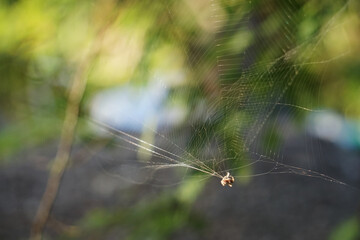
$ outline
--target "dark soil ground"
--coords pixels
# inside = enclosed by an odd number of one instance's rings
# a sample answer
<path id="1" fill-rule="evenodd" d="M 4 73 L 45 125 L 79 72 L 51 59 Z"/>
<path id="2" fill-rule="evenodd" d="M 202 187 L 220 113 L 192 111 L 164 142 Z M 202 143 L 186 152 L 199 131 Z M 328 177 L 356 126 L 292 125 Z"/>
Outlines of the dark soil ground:
<path id="1" fill-rule="evenodd" d="M 204 229 L 200 232 L 185 228 L 173 234 L 173 239 L 228 239 L 267 240 L 284 239 L 288 240 L 306 239 L 310 240 L 327 239 L 337 226 L 353 216 L 359 216 L 360 196 L 360 159 L 359 154 L 353 151 L 341 149 L 329 143 L 318 141 L 317 146 L 322 151 L 313 151 L 312 162 L 319 165 L 326 170 L 326 174 L 349 184 L 345 185 L 320 179 L 292 174 L 269 174 L 252 178 L 248 184 L 237 183 L 231 188 L 223 188 L 215 178 L 208 181 L 204 189 L 191 210 L 205 222 Z M 143 197 L 155 197 L 159 192 L 167 191 L 170 187 L 162 188 L 154 187 L 148 184 L 144 185 L 138 185 L 104 174 L 97 159 L 74 149 L 74 158 L 82 160 L 74 161 L 65 174 L 57 200 L 53 209 L 52 216 L 58 224 L 49 224 L 54 238 L 63 224 L 67 225 L 76 224 L 89 210 L 97 208 L 131 207 Z M 56 151 L 56 142 L 35 150 L 29 150 L 18 155 L 13 163 L 1 167 L 0 174 L 0 239 L 28 239 L 30 226 L 46 184 L 47 178 L 48 161 L 53 158 Z M 302 137 L 297 137 L 287 141 L 284 147 L 284 159 L 289 163 L 295 164 L 301 159 L 310 157 L 305 154 Z M 109 152 L 104 154 L 112 155 L 116 153 Z"/>

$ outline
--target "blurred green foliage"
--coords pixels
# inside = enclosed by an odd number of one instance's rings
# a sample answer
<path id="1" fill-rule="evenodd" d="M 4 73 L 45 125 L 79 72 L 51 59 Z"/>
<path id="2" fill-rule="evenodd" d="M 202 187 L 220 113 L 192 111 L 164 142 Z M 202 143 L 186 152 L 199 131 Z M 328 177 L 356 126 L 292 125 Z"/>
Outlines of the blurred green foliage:
<path id="1" fill-rule="evenodd" d="M 294 48 L 300 60 L 310 54 L 309 62 L 346 55 L 337 61 L 330 61 L 324 69 L 321 63 L 298 69 L 297 76 L 291 88 L 285 92 L 284 102 L 289 102 L 302 106 L 325 106 L 337 109 L 350 117 L 359 117 L 359 103 L 358 93 L 359 61 L 357 57 L 359 46 L 357 39 L 359 20 L 357 15 L 358 3 L 354 1 L 342 1 L 331 3 L 292 1 L 284 2 L 270 1 L 238 2 L 220 1 L 216 6 L 220 13 L 228 17 L 224 24 L 216 27 L 212 24 L 209 4 L 204 0 L 193 3 L 186 1 L 182 2 L 98 1 L 58 1 L 54 3 L 41 0 L 34 1 L 5 1 L 0 4 L 0 72 L 2 79 L 0 83 L 0 93 L 1 118 L 6 125 L 18 125 L 18 121 L 25 125 L 34 117 L 61 120 L 66 100 L 67 88 L 77 67 L 81 64 L 82 57 L 96 37 L 99 29 L 106 27 L 106 33 L 101 43 L 99 56 L 92 60 L 92 67 L 88 74 L 88 84 L 83 106 L 88 107 L 88 102 L 94 94 L 100 90 L 128 82 L 144 84 L 155 73 L 166 74 L 168 83 L 177 85 L 173 92 L 175 96 L 179 96 L 189 109 L 195 109 L 197 102 L 204 100 L 209 103 L 215 101 L 212 92 L 221 90 L 221 86 L 236 84 L 237 79 L 248 78 L 245 83 L 251 86 L 259 74 L 268 71 L 269 64 L 282 54 L 284 50 Z M 215 69 L 217 52 L 223 49 L 212 49 L 213 39 L 218 37 L 227 37 L 222 54 L 239 54 L 244 62 L 254 61 L 250 68 L 240 64 L 245 70 L 227 71 L 218 83 L 210 75 Z M 280 61 L 275 62 L 269 75 L 261 77 L 262 85 L 282 74 L 289 74 L 295 62 L 284 62 Z M 237 113 L 238 104 L 244 104 L 239 97 L 237 102 L 225 95 L 220 106 L 226 106 L 226 111 Z M 185 69 L 186 82 L 175 83 L 174 74 Z M 273 88 L 280 91 L 288 79 L 283 77 L 275 83 L 280 87 Z M 24 138 L 19 147 L 28 146 L 30 142 Z M 327 31 L 326 26 L 332 18 L 336 21 Z M 254 95 L 264 95 L 269 90 L 264 89 Z M 214 30 L 227 32 L 216 35 L 211 34 Z M 43 135 L 44 139 L 54 137 L 53 133 Z M 238 23 L 245 22 L 236 29 L 230 27 Z M 110 16 L 114 16 L 115 22 L 109 23 Z M 239 87 L 229 94 L 237 94 Z M 282 19 L 290 15 L 290 21 Z M 316 47 L 301 47 L 312 45 L 317 43 Z M 321 42 L 316 43 L 318 38 L 322 38 Z M 223 121 L 230 121 L 225 116 Z M 38 124 L 44 126 L 50 124 Z"/>
<path id="2" fill-rule="evenodd" d="M 343 222 L 341 225 L 336 228 L 330 237 L 330 240 L 354 240 L 359 239 L 360 235 L 360 223 L 358 219 L 359 218 L 354 217 L 350 219 L 347 219 L 349 220 Z"/>
<path id="3" fill-rule="evenodd" d="M 126 239 L 168 239 L 176 233 L 180 234 L 182 229 L 189 228 L 200 234 L 205 223 L 202 218 L 191 211 L 192 204 L 203 187 L 204 183 L 200 183 L 196 180 L 186 180 L 179 189 L 166 192 L 156 197 L 155 201 L 151 199 L 144 198 L 131 208 L 101 209 L 95 209 L 90 211 L 79 224 L 80 228 L 63 235 L 63 239 L 97 239 L 111 237 L 111 234 L 115 234 L 117 239 L 120 236 L 126 236 Z"/>

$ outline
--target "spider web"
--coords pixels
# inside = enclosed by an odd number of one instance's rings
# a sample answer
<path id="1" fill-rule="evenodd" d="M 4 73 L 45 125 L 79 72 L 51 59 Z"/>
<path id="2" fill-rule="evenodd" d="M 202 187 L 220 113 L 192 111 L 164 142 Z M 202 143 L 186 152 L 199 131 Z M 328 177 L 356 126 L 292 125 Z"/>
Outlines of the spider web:
<path id="1" fill-rule="evenodd" d="M 146 52 L 135 69 L 131 82 L 144 82 L 143 78 L 152 79 L 148 85 L 159 83 L 160 89 L 166 89 L 166 107 L 180 106 L 186 114 L 180 123 L 174 125 L 173 118 L 161 120 L 161 116 L 152 115 L 147 119 L 139 119 L 131 114 L 120 116 L 143 127 L 138 132 L 117 127 L 119 119 L 109 114 L 104 120 L 94 115 L 95 128 L 103 129 L 115 138 L 111 142 L 99 140 L 100 151 L 88 148 L 95 154 L 106 173 L 131 181 L 142 183 L 151 179 L 151 184 L 171 185 L 180 181 L 186 177 L 195 177 L 201 179 L 212 177 L 222 178 L 228 171 L 238 179 L 263 175 L 287 173 L 319 178 L 328 181 L 345 184 L 326 173 L 326 164 L 317 158 L 313 157 L 315 153 L 325 158 L 319 142 L 310 136 L 300 139 L 304 154 L 298 158 L 289 154 L 285 144 L 290 135 L 301 132 L 301 123 L 308 113 L 321 112 L 323 107 L 316 97 L 321 91 L 321 85 L 327 69 L 327 64 L 337 60 L 346 55 L 348 50 L 341 51 L 334 56 L 327 57 L 324 53 L 324 42 L 329 35 L 340 32 L 342 38 L 347 38 L 338 21 L 351 1 L 342 1 L 335 10 L 315 1 L 302 2 L 293 0 L 256 2 L 248 1 L 229 1 L 204 0 L 195 2 L 189 1 L 161 1 L 156 4 L 131 2 L 126 8 L 131 9 L 132 4 L 141 9 L 137 14 L 146 12 L 145 16 L 153 16 L 160 24 L 147 32 L 152 36 L 144 51 Z M 313 18 L 319 22 L 318 26 L 309 33 L 302 33 L 304 8 L 313 8 Z M 160 59 L 159 68 L 151 68 L 147 59 L 152 57 L 163 45 L 167 49 Z M 182 67 L 172 71 L 173 61 Z M 309 92 L 315 96 L 307 98 L 301 95 Z M 183 177 L 173 177 L 174 170 Z M 128 14 L 135 14 L 130 10 Z"/>

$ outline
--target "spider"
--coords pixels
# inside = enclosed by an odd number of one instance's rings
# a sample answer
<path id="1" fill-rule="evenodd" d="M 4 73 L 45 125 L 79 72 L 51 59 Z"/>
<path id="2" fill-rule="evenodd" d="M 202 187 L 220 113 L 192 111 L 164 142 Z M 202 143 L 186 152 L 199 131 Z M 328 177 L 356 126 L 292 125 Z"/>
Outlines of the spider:
<path id="1" fill-rule="evenodd" d="M 227 174 L 222 178 L 221 183 L 223 186 L 228 185 L 230 187 L 232 187 L 232 182 L 233 184 L 235 180 L 233 176 L 232 177 L 228 171 Z"/>

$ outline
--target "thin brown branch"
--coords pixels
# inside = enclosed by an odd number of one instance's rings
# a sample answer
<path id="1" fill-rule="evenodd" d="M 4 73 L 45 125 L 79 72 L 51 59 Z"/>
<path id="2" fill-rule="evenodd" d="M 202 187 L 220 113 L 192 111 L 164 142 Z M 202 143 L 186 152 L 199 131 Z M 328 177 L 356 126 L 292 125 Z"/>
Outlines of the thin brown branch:
<path id="1" fill-rule="evenodd" d="M 85 75 L 88 65 L 88 60 L 85 60 L 81 65 L 75 75 L 69 94 L 67 107 L 59 145 L 57 153 L 51 168 L 47 185 L 39 206 L 37 213 L 35 217 L 31 231 L 31 239 L 35 240 L 40 239 L 54 201 L 56 197 L 62 176 L 69 161 L 70 152 L 78 119 L 79 107 L 84 91 L 86 84 L 86 79 Z"/>
<path id="2" fill-rule="evenodd" d="M 107 29 L 110 25 L 109 21 L 99 32 L 98 36 L 94 41 L 92 45 L 84 56 L 83 60 L 80 64 L 75 74 L 69 93 L 63 126 L 57 153 L 51 167 L 46 188 L 41 200 L 35 217 L 32 225 L 30 237 L 31 240 L 38 240 L 42 239 L 42 234 L 58 192 L 62 177 L 69 161 L 70 154 L 76 128 L 78 121 L 79 107 L 85 90 L 87 79 L 88 70 L 92 62 L 98 54 L 100 50 L 103 37 Z"/>

